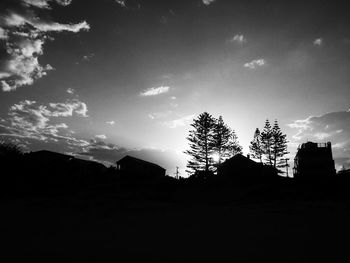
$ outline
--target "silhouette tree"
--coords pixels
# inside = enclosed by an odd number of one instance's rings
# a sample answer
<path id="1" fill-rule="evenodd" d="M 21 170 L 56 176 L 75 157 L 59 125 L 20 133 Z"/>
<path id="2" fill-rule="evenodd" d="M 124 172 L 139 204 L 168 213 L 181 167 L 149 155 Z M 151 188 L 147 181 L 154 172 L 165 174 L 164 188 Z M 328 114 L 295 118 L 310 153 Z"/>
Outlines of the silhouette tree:
<path id="1" fill-rule="evenodd" d="M 12 159 L 13 158 L 17 158 L 22 157 L 23 153 L 22 149 L 17 144 L 9 142 L 7 142 L 2 138 L 0 138 L 0 157 L 9 159 L 8 158 Z"/>
<path id="2" fill-rule="evenodd" d="M 217 163 L 220 164 L 224 159 L 229 158 L 232 154 L 232 131 L 224 122 L 222 116 L 220 116 L 216 121 L 213 132 L 213 148 L 218 157 Z"/>
<path id="3" fill-rule="evenodd" d="M 257 128 L 256 128 L 253 139 L 250 143 L 249 149 L 250 149 L 251 156 L 255 159 L 258 159 L 262 164 L 263 151 L 261 139 L 261 134 L 259 129 Z"/>
<path id="4" fill-rule="evenodd" d="M 287 144 L 288 142 L 285 134 L 283 134 L 278 124 L 278 120 L 275 120 L 274 125 L 272 129 L 272 153 L 273 165 L 275 168 L 278 167 L 285 167 L 286 163 L 283 158 L 285 155 L 289 153 L 287 150 Z"/>
<path id="5" fill-rule="evenodd" d="M 230 146 L 231 156 L 233 156 L 237 154 L 242 154 L 242 147 L 239 143 L 238 138 L 234 130 L 232 130 L 231 133 L 230 140 L 229 142 Z"/>
<path id="6" fill-rule="evenodd" d="M 273 153 L 272 149 L 273 145 L 273 133 L 271 125 L 268 119 L 267 119 L 263 130 L 261 133 L 261 143 L 263 154 L 267 163 L 272 166 L 273 164 Z"/>
<path id="7" fill-rule="evenodd" d="M 212 154 L 214 150 L 213 143 L 213 136 L 215 124 L 215 119 L 209 113 L 205 112 L 199 115 L 196 120 L 195 118 L 192 124 L 193 130 L 190 131 L 187 139 L 189 142 L 190 149 L 184 152 L 190 156 L 191 156 L 191 160 L 188 161 L 187 168 L 190 168 L 187 172 L 192 173 L 201 170 L 207 173 L 212 170 Z"/>

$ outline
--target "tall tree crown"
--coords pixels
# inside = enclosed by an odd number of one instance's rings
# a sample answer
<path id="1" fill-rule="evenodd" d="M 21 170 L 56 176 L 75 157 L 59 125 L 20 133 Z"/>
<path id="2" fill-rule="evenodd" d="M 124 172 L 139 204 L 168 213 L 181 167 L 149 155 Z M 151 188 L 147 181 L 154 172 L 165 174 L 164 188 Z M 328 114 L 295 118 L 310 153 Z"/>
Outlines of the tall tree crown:
<path id="1" fill-rule="evenodd" d="M 212 162 L 210 157 L 213 151 L 213 131 L 215 123 L 215 119 L 209 113 L 205 112 L 200 114 L 197 118 L 193 120 L 191 126 L 193 129 L 189 133 L 188 139 L 190 149 L 184 152 L 192 158 L 187 163 L 188 172 L 192 173 L 199 170 L 203 170 L 207 172 L 211 169 L 211 162 Z"/>
<path id="2" fill-rule="evenodd" d="M 226 124 L 221 116 L 217 119 L 213 118 L 208 112 L 204 112 L 195 119 L 191 125 L 192 129 L 189 133 L 188 139 L 190 149 L 184 152 L 192 158 L 187 163 L 188 172 L 192 173 L 198 171 L 214 171 L 219 164 L 226 159 L 238 153 L 242 153 L 242 147 L 239 145 L 237 136 L 234 131 Z"/>

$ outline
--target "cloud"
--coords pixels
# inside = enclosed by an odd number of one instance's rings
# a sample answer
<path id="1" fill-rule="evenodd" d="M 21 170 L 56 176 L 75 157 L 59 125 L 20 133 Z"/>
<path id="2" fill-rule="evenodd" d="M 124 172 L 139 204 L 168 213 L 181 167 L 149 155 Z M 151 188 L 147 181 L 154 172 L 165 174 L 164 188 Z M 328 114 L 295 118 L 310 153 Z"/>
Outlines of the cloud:
<path id="1" fill-rule="evenodd" d="M 68 101 L 65 103 L 60 103 L 65 106 L 56 107 L 59 103 L 50 103 L 49 105 L 39 105 L 36 101 L 28 100 L 24 100 L 9 107 L 8 118 L 0 126 L 3 131 L 1 135 L 12 136 L 38 140 L 45 141 L 55 141 L 64 140 L 74 145 L 84 145 L 86 142 L 74 138 L 68 128 L 67 124 L 58 121 L 57 117 L 71 117 L 74 111 L 78 117 L 86 117 L 86 115 L 80 113 L 81 108 L 74 106 L 79 104 L 76 100 L 72 101 Z M 51 104 L 55 105 L 53 108 Z"/>
<path id="2" fill-rule="evenodd" d="M 60 5 L 65 6 L 69 5 L 70 4 L 72 0 L 36 0 L 22 0 L 23 4 L 28 7 L 32 6 L 33 7 L 44 9 L 50 9 L 50 2 L 54 2 Z"/>
<path id="3" fill-rule="evenodd" d="M 202 0 L 203 4 L 208 6 L 209 5 L 217 0 Z"/>
<path id="4" fill-rule="evenodd" d="M 70 94 L 75 94 L 76 92 L 73 88 L 69 88 L 65 91 Z"/>
<path id="5" fill-rule="evenodd" d="M 295 142 L 300 143 L 308 141 L 321 142 L 328 141 L 332 141 L 334 156 L 338 166 L 341 165 L 340 160 L 345 160 L 350 166 L 350 110 L 346 111 L 342 111 L 326 113 L 326 114 L 318 116 L 310 116 L 304 119 L 294 121 L 293 123 L 289 124 L 289 127 L 296 129 L 297 133 L 292 137 Z"/>
<path id="6" fill-rule="evenodd" d="M 242 35 L 240 35 L 236 34 L 235 36 L 230 39 L 229 38 L 229 42 L 234 43 L 242 44 L 247 42 L 246 38 Z"/>
<path id="7" fill-rule="evenodd" d="M 93 53 L 89 53 L 91 54 L 84 55 L 82 59 L 85 61 L 90 61 L 94 56 L 95 58 L 95 54 Z"/>
<path id="8" fill-rule="evenodd" d="M 12 89 L 12 87 L 8 84 L 6 83 L 8 82 L 2 81 L 1 82 L 2 90 L 5 92 L 13 90 Z"/>
<path id="9" fill-rule="evenodd" d="M 4 40 L 8 38 L 8 35 L 6 30 L 0 27 L 0 40 Z"/>
<path id="10" fill-rule="evenodd" d="M 111 121 L 107 121 L 106 124 L 113 126 L 115 123 L 115 121 L 113 120 Z"/>
<path id="11" fill-rule="evenodd" d="M 78 116 L 83 117 L 88 117 L 87 112 L 87 104 L 76 99 L 72 99 L 74 100 L 67 100 L 66 102 L 62 103 L 49 103 L 49 106 L 54 110 L 50 111 L 50 115 L 54 117 L 64 117 L 73 116 L 73 112 L 74 113 Z"/>
<path id="12" fill-rule="evenodd" d="M 184 126 L 192 121 L 195 116 L 196 115 L 188 115 L 180 118 L 169 121 L 164 122 L 163 125 L 169 128 L 176 128 L 180 126 Z"/>
<path id="13" fill-rule="evenodd" d="M 126 2 L 125 0 L 115 0 L 116 3 L 120 6 L 124 8 L 127 8 L 125 1 Z"/>
<path id="14" fill-rule="evenodd" d="M 323 42 L 323 39 L 321 38 L 317 38 L 319 39 L 315 39 L 313 43 L 315 46 L 322 46 Z"/>
<path id="15" fill-rule="evenodd" d="M 148 114 L 148 117 L 153 120 L 154 119 L 164 118 L 168 116 L 174 112 L 171 111 L 167 111 L 163 112 L 157 112 Z"/>
<path id="16" fill-rule="evenodd" d="M 140 93 L 141 96 L 154 96 L 159 95 L 163 93 L 167 93 L 170 89 L 170 87 L 168 86 L 162 86 L 158 87 L 154 87 L 147 89 Z"/>
<path id="17" fill-rule="evenodd" d="M 92 139 L 87 146 L 83 148 L 81 152 L 78 153 L 79 155 L 88 156 L 95 160 L 102 161 L 106 161 L 111 163 L 115 163 L 115 162 L 123 157 L 127 154 L 129 150 L 111 143 L 107 143 L 103 141 L 94 139 Z"/>
<path id="18" fill-rule="evenodd" d="M 20 87 L 33 84 L 35 80 L 39 79 L 46 75 L 46 73 L 54 68 L 49 64 L 41 65 L 38 58 L 44 54 L 44 45 L 46 41 L 53 40 L 50 34 L 65 31 L 76 33 L 85 30 L 89 30 L 90 28 L 86 21 L 74 24 L 63 24 L 51 21 L 41 19 L 40 17 L 45 9 L 51 9 L 50 3 L 55 3 L 64 6 L 69 5 L 72 1 L 64 0 L 21 0 L 20 5 L 10 11 L 0 13 L 0 38 L 6 42 L 3 44 L 4 54 L 3 62 L 0 67 L 0 72 L 5 73 L 0 75 L 1 82 L 0 83 L 3 91 L 12 91 Z M 41 13 L 37 12 L 37 9 L 41 9 Z"/>
<path id="19" fill-rule="evenodd" d="M 255 60 L 251 60 L 253 61 L 244 64 L 244 66 L 245 68 L 254 69 L 258 67 L 264 66 L 266 63 L 264 59 L 257 59 Z"/>
<path id="20" fill-rule="evenodd" d="M 102 134 L 100 135 L 95 135 L 96 138 L 105 140 L 106 139 L 107 139 L 106 135 Z"/>

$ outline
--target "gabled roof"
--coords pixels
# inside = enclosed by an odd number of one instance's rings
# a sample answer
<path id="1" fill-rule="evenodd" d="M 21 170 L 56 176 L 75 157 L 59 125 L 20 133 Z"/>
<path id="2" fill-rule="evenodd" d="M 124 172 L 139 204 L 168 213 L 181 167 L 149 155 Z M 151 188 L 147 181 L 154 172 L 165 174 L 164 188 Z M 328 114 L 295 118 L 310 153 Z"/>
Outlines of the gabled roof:
<path id="1" fill-rule="evenodd" d="M 237 165 L 255 166 L 260 164 L 256 162 L 245 156 L 241 154 L 237 154 L 235 155 L 221 164 L 221 166 L 232 165 Z"/>
<path id="2" fill-rule="evenodd" d="M 165 170 L 164 168 L 156 164 L 150 162 L 144 161 L 146 160 L 138 159 L 138 158 L 127 155 L 126 156 L 122 158 L 115 163 L 120 164 L 123 162 L 131 161 L 134 162 L 146 165 L 151 166 L 155 168 L 159 168 Z"/>
<path id="3" fill-rule="evenodd" d="M 50 160 L 59 161 L 63 161 L 61 160 L 73 162 L 79 164 L 89 165 L 91 166 L 92 165 L 96 167 L 102 168 L 106 168 L 106 166 L 100 162 L 89 160 L 84 159 L 76 158 L 74 156 L 46 150 L 41 150 L 34 152 L 30 152 L 29 155 L 36 158 L 46 158 Z"/>

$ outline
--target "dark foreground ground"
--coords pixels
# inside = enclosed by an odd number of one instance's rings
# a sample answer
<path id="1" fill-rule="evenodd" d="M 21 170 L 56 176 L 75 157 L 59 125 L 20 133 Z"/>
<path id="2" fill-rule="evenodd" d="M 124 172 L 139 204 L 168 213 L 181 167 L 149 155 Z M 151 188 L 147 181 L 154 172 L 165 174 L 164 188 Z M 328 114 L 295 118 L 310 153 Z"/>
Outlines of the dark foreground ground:
<path id="1" fill-rule="evenodd" d="M 8 258 L 4 262 L 176 262 L 349 262 L 350 258 L 349 242 L 350 238 L 350 206 L 347 202 L 322 200 L 302 201 L 272 201 L 224 202 L 215 204 L 206 202 L 163 201 L 117 198 L 111 194 L 97 196 L 76 194 L 76 196 L 66 196 L 45 198 L 31 197 L 1 200 L 1 221 L 0 228 L 2 243 L 1 258 Z"/>

